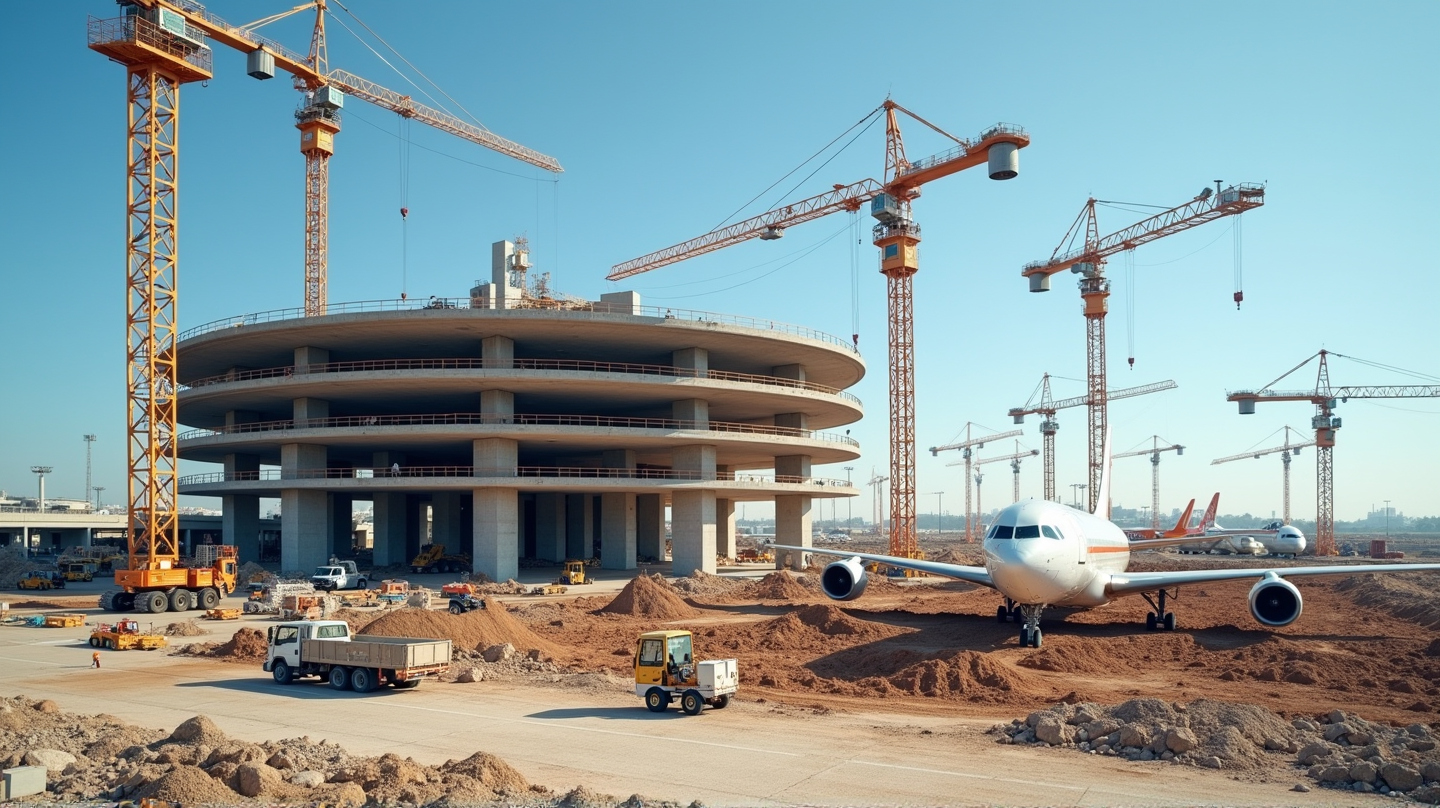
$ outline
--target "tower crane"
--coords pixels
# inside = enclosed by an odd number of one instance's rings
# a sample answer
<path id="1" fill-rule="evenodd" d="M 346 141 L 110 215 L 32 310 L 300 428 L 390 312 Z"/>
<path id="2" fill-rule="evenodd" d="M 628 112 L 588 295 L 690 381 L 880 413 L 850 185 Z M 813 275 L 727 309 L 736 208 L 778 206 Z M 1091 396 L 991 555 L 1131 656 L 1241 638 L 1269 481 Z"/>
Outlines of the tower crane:
<path id="1" fill-rule="evenodd" d="M 1040 454 L 1039 450 L 1019 451 L 1017 440 L 1017 451 L 1011 454 L 985 458 L 976 460 L 974 465 L 977 467 L 986 464 L 1005 461 L 1010 461 L 1013 479 L 1012 502 L 1018 502 L 1020 498 L 1020 490 L 1019 477 L 1022 459 L 1035 456 Z M 962 461 L 956 461 L 946 465 L 952 466 L 960 465 Z"/>
<path id="2" fill-rule="evenodd" d="M 298 87 L 309 88 L 311 102 L 297 117 L 306 163 L 305 314 L 324 314 L 325 282 L 327 162 L 339 124 L 338 112 L 345 93 L 542 168 L 559 171 L 559 162 L 345 71 L 327 69 L 322 0 L 292 10 L 317 9 L 317 19 L 309 56 L 301 56 L 246 28 L 227 23 L 193 0 L 120 0 L 121 17 L 87 20 L 87 46 L 127 68 L 126 235 L 127 453 L 130 570 L 161 580 L 178 558 L 176 372 L 178 269 L 178 144 L 181 86 L 214 77 L 210 40 L 247 53 L 247 72 L 258 78 L 272 78 L 276 66 L 292 75 Z"/>
<path id="3" fill-rule="evenodd" d="M 1267 454 L 1281 453 L 1283 473 L 1282 502 L 1283 513 L 1282 519 L 1285 524 L 1290 524 L 1290 467 L 1293 456 L 1299 455 L 1301 448 L 1315 446 L 1315 440 L 1291 443 L 1290 432 L 1300 433 L 1286 425 L 1285 430 L 1284 445 L 1230 456 L 1213 460 L 1211 465 L 1216 465 L 1242 459 L 1259 458 Z"/>
<path id="4" fill-rule="evenodd" d="M 962 429 L 966 438 L 958 442 L 929 448 L 932 456 L 937 456 L 939 452 L 959 449 L 961 451 L 965 468 L 965 541 L 972 544 L 975 540 L 974 533 L 974 518 L 971 506 L 971 478 L 973 450 L 983 447 L 986 442 L 1021 436 L 1024 430 L 1014 430 L 977 437 L 971 437 L 972 428 L 979 425 L 967 422 Z"/>
<path id="5" fill-rule="evenodd" d="M 911 218 L 911 202 L 919 197 L 922 184 L 986 163 L 992 180 L 1007 180 L 1019 175 L 1019 149 L 1029 145 L 1029 135 L 1017 125 L 997 124 L 970 141 L 956 137 L 888 99 L 866 119 L 884 110 L 887 124 L 884 181 L 867 179 L 782 207 L 613 267 L 606 279 L 617 280 L 754 238 L 779 239 L 786 228 L 840 211 L 857 212 L 866 201 L 875 219 L 872 242 L 880 251 L 880 272 L 886 276 L 888 301 L 891 521 L 890 554 L 907 558 L 919 558 L 915 527 L 916 511 L 913 312 L 913 277 L 918 270 L 919 225 Z M 903 113 L 955 143 L 947 151 L 913 162 L 906 156 L 897 113 Z"/>
<path id="6" fill-rule="evenodd" d="M 1281 376 L 1258 390 L 1239 390 L 1227 394 L 1227 401 L 1237 402 L 1240 415 L 1254 414 L 1257 401 L 1304 401 L 1312 403 L 1317 409 L 1312 421 L 1317 449 L 1317 490 L 1316 555 L 1335 555 L 1333 508 L 1333 450 L 1341 419 L 1333 413 L 1339 404 L 1353 398 L 1359 399 L 1440 397 L 1440 385 L 1379 385 L 1332 387 L 1329 378 L 1327 356 L 1346 357 L 1322 349 Z M 1318 357 L 1317 379 L 1313 391 L 1277 391 L 1270 388 Z"/>
<path id="7" fill-rule="evenodd" d="M 1054 442 L 1059 425 L 1056 416 L 1057 410 L 1090 404 L 1089 394 L 1057 401 L 1052 399 L 1049 385 L 1050 374 L 1042 376 L 1042 381 L 1025 406 L 1008 410 L 1014 424 L 1022 424 L 1026 415 L 1039 414 L 1044 417 L 1040 425 L 1042 436 L 1044 480 L 1043 485 L 1043 499 L 1058 502 L 1055 489 L 1055 465 Z M 1106 400 L 1115 400 L 1173 389 L 1178 386 L 1172 379 L 1161 382 L 1127 388 L 1109 390 L 1106 396 Z"/>
<path id="8" fill-rule="evenodd" d="M 1159 478 L 1160 456 L 1162 452 L 1174 451 L 1178 457 L 1183 455 L 1184 447 L 1178 444 L 1162 445 L 1163 439 L 1158 436 L 1152 436 L 1152 447 L 1148 449 L 1137 450 L 1112 455 L 1112 460 L 1124 458 L 1149 455 L 1152 466 L 1152 528 L 1156 530 L 1160 529 L 1159 504 Z"/>
<path id="9" fill-rule="evenodd" d="M 884 535 L 881 487 L 889 478 L 878 474 L 873 474 L 871 479 L 866 484 L 872 487 L 872 510 L 875 526 L 876 536 Z"/>
<path id="10" fill-rule="evenodd" d="M 1080 276 L 1079 285 L 1087 328 L 1088 457 L 1089 461 L 1088 485 L 1090 510 L 1094 512 L 1100 491 L 1108 400 L 1104 319 L 1108 310 L 1109 282 L 1104 273 L 1106 259 L 1110 256 L 1229 215 L 1236 215 L 1264 204 L 1265 187 L 1261 185 L 1242 183 L 1223 188 L 1218 180 L 1214 192 L 1208 186 L 1192 200 L 1103 237 L 1099 235 L 1095 211 L 1098 200 L 1091 197 L 1049 259 L 1025 265 L 1020 274 L 1029 279 L 1030 292 L 1049 292 L 1051 276 L 1067 269 Z M 1074 239 L 1080 238 L 1083 227 L 1083 246 L 1063 252 Z M 1238 307 L 1244 296 L 1238 289 L 1233 297 Z"/>

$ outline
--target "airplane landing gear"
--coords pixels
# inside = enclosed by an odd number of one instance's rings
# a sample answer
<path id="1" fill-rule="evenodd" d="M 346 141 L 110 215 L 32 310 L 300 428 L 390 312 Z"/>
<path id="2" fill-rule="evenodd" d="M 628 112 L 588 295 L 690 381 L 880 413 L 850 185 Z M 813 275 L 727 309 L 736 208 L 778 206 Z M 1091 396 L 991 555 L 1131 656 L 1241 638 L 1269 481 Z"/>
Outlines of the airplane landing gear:
<path id="1" fill-rule="evenodd" d="M 1020 616 L 1024 621 L 1019 633 L 1019 647 L 1027 647 L 1040 648 L 1043 641 L 1043 635 L 1039 625 L 1044 604 L 1027 604 L 1019 607 Z"/>
<path id="2" fill-rule="evenodd" d="M 1155 594 L 1155 599 L 1148 593 L 1141 593 L 1143 598 L 1151 605 L 1152 611 L 1146 616 L 1146 628 L 1151 631 L 1157 630 L 1174 631 L 1176 626 L 1176 619 L 1173 612 L 1167 612 L 1165 608 L 1167 599 L 1178 599 L 1178 588 L 1173 593 L 1160 588 Z"/>
<path id="3" fill-rule="evenodd" d="M 1004 604 L 997 607 L 997 622 L 1002 623 L 1012 620 L 1018 623 L 1021 619 L 1019 608 L 1015 604 L 1013 600 L 1006 598 Z"/>

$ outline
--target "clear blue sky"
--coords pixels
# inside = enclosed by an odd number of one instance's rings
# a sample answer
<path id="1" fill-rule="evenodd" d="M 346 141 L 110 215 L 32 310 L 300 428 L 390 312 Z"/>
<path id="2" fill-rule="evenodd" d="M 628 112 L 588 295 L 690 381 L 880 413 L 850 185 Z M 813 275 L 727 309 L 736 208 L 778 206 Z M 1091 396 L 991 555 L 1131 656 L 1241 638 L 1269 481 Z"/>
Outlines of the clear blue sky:
<path id="1" fill-rule="evenodd" d="M 1029 295 L 1019 267 L 1048 256 L 1088 196 L 1155 205 L 1177 205 L 1214 180 L 1268 182 L 1267 206 L 1243 216 L 1244 309 L 1232 305 L 1234 260 L 1229 218 L 1135 252 L 1135 370 L 1128 370 L 1123 261 L 1113 260 L 1109 352 L 1112 387 L 1175 378 L 1179 390 L 1111 405 L 1117 451 L 1138 447 L 1154 433 L 1189 449 L 1162 462 L 1162 507 L 1222 491 L 1222 513 L 1279 511 L 1279 458 L 1210 467 L 1213 458 L 1271 445 L 1286 422 L 1308 432 L 1310 405 L 1273 403 L 1241 419 L 1226 390 L 1260 387 L 1320 348 L 1439 376 L 1435 350 L 1440 119 L 1439 4 L 1278 2 L 1042 4 L 1019 10 L 950 2 L 906 4 L 903 14 L 872 3 L 402 3 L 350 0 L 349 8 L 493 131 L 558 158 L 567 169 L 557 185 L 532 168 L 418 125 L 410 130 L 408 294 L 460 296 L 488 270 L 490 242 L 528 233 L 536 262 L 562 291 L 592 298 L 616 288 L 636 288 L 649 303 L 771 318 L 847 336 L 852 332 L 851 251 L 845 214 L 611 285 L 603 279 L 610 265 L 703 233 L 891 96 L 962 138 L 1001 120 L 1026 126 L 1033 138 L 1017 180 L 996 184 L 974 170 L 927 186 L 913 212 L 924 229 L 916 308 L 919 447 L 948 442 L 966 420 L 1008 430 L 1007 409 L 1024 403 L 1043 373 L 1084 378 L 1084 328 L 1072 275 L 1057 276 L 1049 295 Z M 0 63 L 10 80 L 0 221 L 5 244 L 0 326 L 6 358 L 0 409 L 0 488 L 33 493 L 32 464 L 53 465 L 48 494 L 82 496 L 85 433 L 95 433 L 95 484 L 124 500 L 124 69 L 85 48 L 86 15 L 115 16 L 109 0 L 6 4 Z M 180 318 L 185 329 L 225 316 L 301 305 L 302 159 L 291 117 L 298 96 L 285 77 L 262 83 L 245 76 L 243 54 L 218 49 L 215 80 L 183 88 Z M 400 163 L 396 116 L 352 101 L 331 167 L 330 301 L 394 298 L 401 292 Z M 1407 515 L 1437 514 L 1440 399 L 1344 403 L 1335 466 L 1337 519 L 1357 519 L 1386 498 Z M 860 248 L 859 334 L 871 373 L 854 391 L 867 403 L 856 478 L 886 468 L 885 288 L 869 238 Z M 811 178 L 791 200 L 882 172 L 884 131 L 874 127 Z M 400 90 L 409 86 L 337 23 L 330 26 L 330 63 Z M 1065 498 L 1084 475 L 1084 410 L 1062 412 L 1057 479 Z M 918 491 L 943 491 L 946 511 L 961 509 L 961 472 L 923 453 Z M 1136 458 L 1116 463 L 1115 504 L 1149 504 L 1149 462 Z M 1415 383 L 1419 380 L 1337 358 L 1330 368 L 1334 384 Z M 238 24 L 289 8 L 292 2 L 213 0 L 210 10 Z M 1293 513 L 1314 518 L 1314 452 L 1295 462 Z M 308 46 L 308 14 L 264 29 L 299 52 Z M 945 148 L 940 138 L 911 123 L 905 130 L 912 159 Z M 988 465 L 986 503 L 1008 498 L 1009 470 Z M 1039 459 L 1024 466 L 1021 494 L 1039 496 Z M 1104 209 L 1101 230 L 1116 230 L 1141 216 Z M 1056 397 L 1082 394 L 1082 382 L 1058 380 Z M 745 211 L 762 212 L 790 182 Z M 1041 446 L 1034 417 L 1024 443 Z M 1313 385 L 1307 369 L 1288 388 Z"/>

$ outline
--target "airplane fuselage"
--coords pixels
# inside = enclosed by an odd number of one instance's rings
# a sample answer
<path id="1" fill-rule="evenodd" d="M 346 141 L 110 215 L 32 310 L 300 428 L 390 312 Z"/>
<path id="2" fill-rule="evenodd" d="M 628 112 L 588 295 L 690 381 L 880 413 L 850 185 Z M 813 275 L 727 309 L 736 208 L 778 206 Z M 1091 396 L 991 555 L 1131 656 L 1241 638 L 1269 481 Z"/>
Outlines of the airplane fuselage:
<path id="1" fill-rule="evenodd" d="M 1125 571 L 1129 560 L 1129 541 L 1122 530 L 1107 520 L 1061 504 L 1031 499 L 1010 505 L 998 514 L 983 540 L 986 567 L 998 592 L 1016 603 L 1084 607 L 1099 606 L 1111 600 L 1107 589 L 1111 576 Z"/>

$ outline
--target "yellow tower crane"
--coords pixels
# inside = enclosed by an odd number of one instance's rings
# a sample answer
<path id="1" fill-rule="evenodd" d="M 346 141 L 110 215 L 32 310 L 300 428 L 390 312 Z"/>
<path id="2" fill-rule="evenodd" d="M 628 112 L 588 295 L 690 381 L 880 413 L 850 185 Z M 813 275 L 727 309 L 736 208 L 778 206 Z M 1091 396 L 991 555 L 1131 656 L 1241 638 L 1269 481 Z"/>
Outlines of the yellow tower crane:
<path id="1" fill-rule="evenodd" d="M 1257 459 L 1263 456 L 1276 453 L 1281 453 L 1283 473 L 1282 498 L 1282 519 L 1285 524 L 1290 524 L 1290 468 L 1293 456 L 1299 456 L 1301 448 L 1316 446 L 1314 440 L 1291 442 L 1290 432 L 1300 433 L 1286 425 L 1285 430 L 1284 444 L 1281 446 L 1247 452 L 1213 460 L 1211 465 L 1216 465 L 1243 459 Z"/>
<path id="2" fill-rule="evenodd" d="M 1177 456 L 1182 456 L 1185 447 L 1178 444 L 1169 444 L 1165 442 L 1158 436 L 1152 436 L 1152 448 L 1137 450 L 1112 455 L 1112 460 L 1131 457 L 1149 456 L 1152 466 L 1152 529 L 1160 529 L 1159 504 L 1160 495 L 1159 480 L 1160 456 L 1162 452 L 1174 451 Z"/>
<path id="3" fill-rule="evenodd" d="M 309 57 L 300 56 L 245 27 L 231 25 L 192 0 L 120 0 L 121 16 L 107 19 L 88 18 L 87 46 L 127 68 L 126 328 L 127 332 L 127 455 L 130 570 L 169 571 L 179 557 L 177 504 L 176 367 L 178 272 L 178 164 L 181 85 L 213 78 L 211 40 L 247 53 L 247 72 L 258 78 L 272 78 L 277 67 L 293 75 L 297 86 L 308 89 L 315 111 L 298 116 L 306 167 L 305 314 L 323 314 L 326 283 L 326 165 L 339 124 L 338 111 L 345 93 L 550 171 L 563 170 L 555 160 L 347 72 L 326 69 L 322 0 L 297 6 L 286 14 L 316 8 L 317 20 Z"/>
<path id="4" fill-rule="evenodd" d="M 971 543 L 975 542 L 975 532 L 976 514 L 972 511 L 971 490 L 971 480 L 974 449 L 983 448 L 985 443 L 1008 438 L 1017 437 L 1023 434 L 1023 430 L 1013 430 L 976 437 L 972 437 L 972 428 L 978 426 L 968 421 L 961 430 L 965 436 L 962 440 L 948 444 L 929 448 L 933 457 L 942 451 L 961 450 L 963 460 L 952 465 L 959 465 L 962 461 L 965 468 L 965 542 Z"/>

